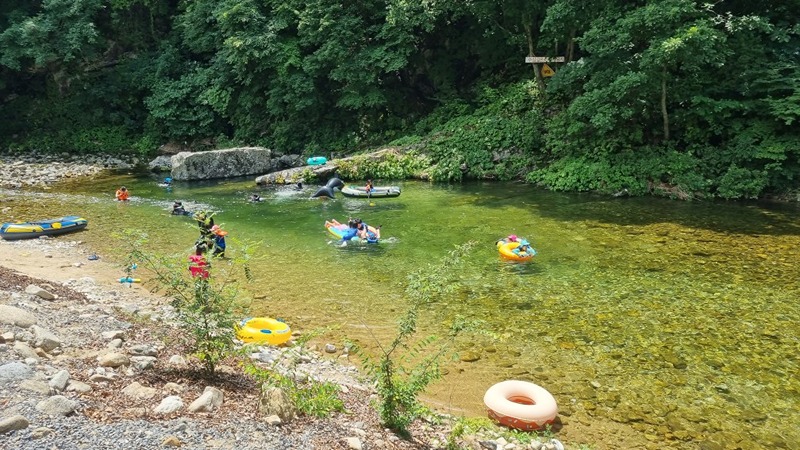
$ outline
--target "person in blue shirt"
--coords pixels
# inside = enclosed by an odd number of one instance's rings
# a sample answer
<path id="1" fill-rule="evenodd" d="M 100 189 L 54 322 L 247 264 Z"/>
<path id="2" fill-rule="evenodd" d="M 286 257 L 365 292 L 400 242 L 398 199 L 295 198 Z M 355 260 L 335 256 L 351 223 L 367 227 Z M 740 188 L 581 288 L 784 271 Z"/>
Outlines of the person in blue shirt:
<path id="1" fill-rule="evenodd" d="M 212 256 L 219 257 L 224 257 L 225 255 L 226 246 L 225 237 L 228 233 L 228 232 L 221 229 L 218 225 L 215 225 L 210 229 L 213 234 L 213 249 Z"/>

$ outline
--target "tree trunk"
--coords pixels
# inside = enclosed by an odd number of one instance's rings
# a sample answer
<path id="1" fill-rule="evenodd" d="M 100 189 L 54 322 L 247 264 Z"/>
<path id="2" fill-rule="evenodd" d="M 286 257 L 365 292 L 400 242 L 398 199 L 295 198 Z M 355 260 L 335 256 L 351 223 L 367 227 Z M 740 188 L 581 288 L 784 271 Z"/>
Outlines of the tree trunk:
<path id="1" fill-rule="evenodd" d="M 664 140 L 668 142 L 670 138 L 669 123 L 669 117 L 666 104 L 667 96 L 667 90 L 666 86 L 667 78 L 667 69 L 665 64 L 662 68 L 661 98 L 661 109 L 663 124 Z"/>
<path id="2" fill-rule="evenodd" d="M 570 62 L 573 60 L 574 56 L 574 40 L 576 32 L 576 30 L 575 29 L 571 29 L 569 35 L 569 39 L 567 45 L 567 49 L 566 62 Z"/>
<path id="3" fill-rule="evenodd" d="M 532 30 L 532 26 L 530 22 L 524 24 L 529 51 L 529 56 L 533 56 L 535 55 L 534 51 L 535 49 Z M 537 83 L 541 93 L 544 94 L 546 86 L 545 85 L 544 80 L 541 74 L 538 64 L 532 63 L 533 68 Z"/>

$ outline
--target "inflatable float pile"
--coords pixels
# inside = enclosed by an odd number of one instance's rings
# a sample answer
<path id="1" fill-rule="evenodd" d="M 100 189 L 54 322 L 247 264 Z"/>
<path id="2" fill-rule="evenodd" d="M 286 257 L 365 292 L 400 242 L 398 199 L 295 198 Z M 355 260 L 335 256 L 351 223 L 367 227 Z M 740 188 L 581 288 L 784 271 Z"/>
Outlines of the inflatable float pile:
<path id="1" fill-rule="evenodd" d="M 309 165 L 323 165 L 327 163 L 327 158 L 326 158 L 322 156 L 318 156 L 314 157 L 309 157 L 306 161 L 308 166 Z"/>
<path id="2" fill-rule="evenodd" d="M 484 402 L 488 410 L 488 416 L 492 419 L 505 426 L 525 431 L 539 430 L 554 422 L 558 411 L 556 400 L 547 390 L 533 383 L 516 380 L 507 380 L 494 385 L 487 390 L 484 396 Z"/>
<path id="3" fill-rule="evenodd" d="M 252 318 L 246 318 L 241 321 L 236 328 L 237 339 L 247 343 L 267 343 L 273 345 L 280 345 L 289 341 L 291 337 L 291 330 L 289 326 L 281 320 L 268 317 L 256 317 Z"/>

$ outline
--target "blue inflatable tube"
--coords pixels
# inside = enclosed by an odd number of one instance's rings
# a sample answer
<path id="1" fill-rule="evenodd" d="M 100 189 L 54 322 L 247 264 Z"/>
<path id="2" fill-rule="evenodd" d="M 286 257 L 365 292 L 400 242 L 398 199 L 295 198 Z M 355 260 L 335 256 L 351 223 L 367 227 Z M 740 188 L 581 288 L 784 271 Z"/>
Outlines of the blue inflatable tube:
<path id="1" fill-rule="evenodd" d="M 311 157 L 307 159 L 307 164 L 310 165 L 323 165 L 327 163 L 327 158 L 320 156 L 316 156 L 318 157 Z"/>

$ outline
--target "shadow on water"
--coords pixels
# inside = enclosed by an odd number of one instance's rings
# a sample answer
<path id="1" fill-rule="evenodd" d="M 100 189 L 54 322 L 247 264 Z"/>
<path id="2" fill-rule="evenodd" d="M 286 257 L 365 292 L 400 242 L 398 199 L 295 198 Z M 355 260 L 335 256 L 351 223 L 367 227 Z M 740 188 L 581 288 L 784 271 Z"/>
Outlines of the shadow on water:
<path id="1" fill-rule="evenodd" d="M 520 207 L 534 209 L 538 215 L 561 221 L 594 221 L 622 226 L 641 226 L 659 223 L 674 223 L 689 227 L 732 233 L 756 233 L 772 235 L 793 234 L 800 232 L 800 224 L 794 219 L 800 211 L 800 205 L 795 203 L 781 203 L 760 201 L 695 201 L 689 202 L 649 197 L 622 197 L 618 198 L 589 193 L 561 193 L 537 189 L 521 184 L 504 184 L 501 189 L 497 184 L 483 182 L 463 183 L 464 190 L 475 195 L 475 203 L 480 206 L 501 208 L 507 205 L 509 200 L 515 201 Z"/>

